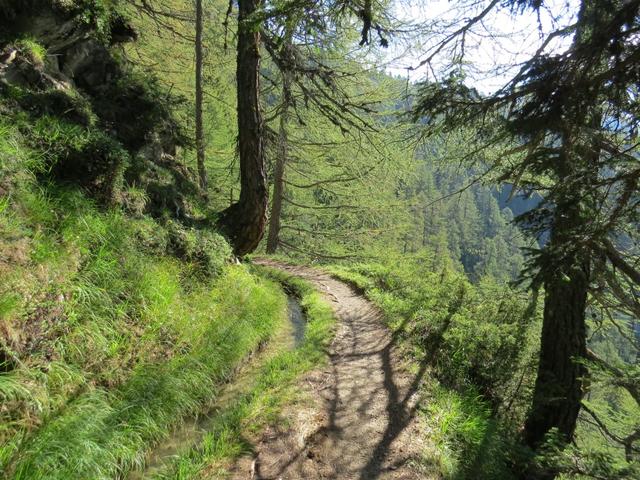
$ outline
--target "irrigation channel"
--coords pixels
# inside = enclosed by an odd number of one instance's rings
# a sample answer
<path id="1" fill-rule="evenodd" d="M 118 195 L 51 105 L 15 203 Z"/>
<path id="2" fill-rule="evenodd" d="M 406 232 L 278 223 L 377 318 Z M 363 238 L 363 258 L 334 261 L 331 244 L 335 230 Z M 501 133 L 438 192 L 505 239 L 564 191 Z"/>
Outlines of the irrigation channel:
<path id="1" fill-rule="evenodd" d="M 200 443 L 212 426 L 218 413 L 249 385 L 266 359 L 275 353 L 296 348 L 302 344 L 305 333 L 307 320 L 297 297 L 288 293 L 288 321 L 270 340 L 267 344 L 239 367 L 237 374 L 233 376 L 230 382 L 222 387 L 213 404 L 205 413 L 185 420 L 173 431 L 171 435 L 153 449 L 148 455 L 145 469 L 132 471 L 127 478 L 131 480 L 139 480 L 151 478 L 162 470 L 174 458 L 191 447 Z"/>

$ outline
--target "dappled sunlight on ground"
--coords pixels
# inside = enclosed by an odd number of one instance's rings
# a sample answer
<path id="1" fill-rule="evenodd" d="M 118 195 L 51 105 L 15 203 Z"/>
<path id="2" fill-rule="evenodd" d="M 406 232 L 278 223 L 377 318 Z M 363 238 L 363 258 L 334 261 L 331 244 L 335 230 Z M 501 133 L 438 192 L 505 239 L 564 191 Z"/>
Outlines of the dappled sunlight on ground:
<path id="1" fill-rule="evenodd" d="M 396 348 L 396 339 L 383 325 L 380 312 L 368 301 L 345 284 L 327 275 L 307 268 L 288 266 L 265 261 L 270 266 L 283 269 L 314 283 L 332 304 L 339 319 L 338 331 L 330 350 L 330 363 L 323 369 L 312 372 L 299 382 L 308 399 L 304 404 L 293 406 L 284 417 L 289 426 L 271 427 L 254 443 L 254 456 L 242 458 L 232 469 L 232 479 L 351 479 L 364 480 L 387 479 L 429 479 L 423 468 L 417 469 L 425 449 L 416 412 L 419 400 L 419 388 L 426 372 L 426 365 L 411 375 L 404 369 Z"/>

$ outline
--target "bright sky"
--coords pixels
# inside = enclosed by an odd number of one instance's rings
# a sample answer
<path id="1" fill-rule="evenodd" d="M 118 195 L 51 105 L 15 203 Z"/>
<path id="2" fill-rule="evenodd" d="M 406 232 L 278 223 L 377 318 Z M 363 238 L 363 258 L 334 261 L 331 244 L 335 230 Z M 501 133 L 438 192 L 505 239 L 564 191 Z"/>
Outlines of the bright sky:
<path id="1" fill-rule="evenodd" d="M 505 68 L 523 62 L 539 48 L 549 32 L 574 23 L 580 0 L 545 0 L 539 15 L 531 11 L 512 14 L 508 9 L 497 7 L 467 34 L 465 46 L 465 58 L 470 63 L 468 84 L 488 93 L 501 87 L 517 67 Z M 407 35 L 407 40 L 392 38 L 390 47 L 386 53 L 387 71 L 415 81 L 434 77 L 427 65 L 409 71 L 409 67 L 417 67 L 420 63 L 445 35 L 436 32 L 452 32 L 461 27 L 463 21 L 475 17 L 489 4 L 491 0 L 395 0 L 394 11 L 397 19 L 423 25 L 433 23 L 433 32 L 424 31 L 415 36 Z M 564 37 L 551 42 L 545 51 L 558 52 L 565 50 L 571 42 L 571 38 Z M 444 50 L 432 65 L 435 72 L 440 75 L 452 52 Z"/>

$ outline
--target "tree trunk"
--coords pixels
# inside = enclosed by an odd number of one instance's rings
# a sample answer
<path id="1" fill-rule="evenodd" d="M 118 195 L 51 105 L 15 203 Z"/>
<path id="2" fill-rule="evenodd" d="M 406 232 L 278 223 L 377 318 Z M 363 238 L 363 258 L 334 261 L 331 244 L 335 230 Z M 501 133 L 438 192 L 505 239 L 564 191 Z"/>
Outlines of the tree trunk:
<path id="1" fill-rule="evenodd" d="M 276 252 L 279 242 L 282 207 L 284 195 L 284 184 L 285 170 L 288 153 L 288 147 L 287 128 L 288 114 L 291 98 L 290 86 L 291 82 L 289 71 L 283 71 L 283 99 L 279 130 L 278 151 L 274 173 L 274 187 L 268 233 L 266 252 L 272 254 Z"/>
<path id="2" fill-rule="evenodd" d="M 267 241 L 266 251 L 269 255 L 275 253 L 279 244 L 279 238 L 281 219 L 282 206 L 284 193 L 284 176 L 286 161 L 286 145 L 282 145 L 283 137 L 283 132 L 281 126 L 278 153 L 274 173 L 274 187 L 271 208 Z M 283 140 L 286 142 L 286 138 Z"/>
<path id="3" fill-rule="evenodd" d="M 429 220 L 427 210 L 425 206 L 423 209 L 423 218 L 422 239 L 422 246 L 423 248 L 427 246 L 427 243 L 429 231 Z M 433 213 L 432 216 L 433 218 Z"/>
<path id="4" fill-rule="evenodd" d="M 259 103 L 260 33 L 247 20 L 261 6 L 261 0 L 239 0 L 237 59 L 237 90 L 238 136 L 240 167 L 240 196 L 238 202 L 233 204 L 221 213 L 219 225 L 230 241 L 236 255 L 244 255 L 255 250 L 263 236 L 266 222 L 268 195 L 263 142 L 263 123 Z"/>
<path id="5" fill-rule="evenodd" d="M 203 125 L 203 83 L 202 79 L 203 57 L 203 46 L 202 42 L 203 30 L 203 13 L 202 0 L 195 0 L 196 19 L 195 26 L 196 31 L 195 48 L 195 116 L 196 139 L 197 164 L 199 176 L 199 185 L 202 191 L 206 192 L 208 182 L 205 164 L 205 151 Z"/>
<path id="6" fill-rule="evenodd" d="M 598 104 L 599 92 L 598 88 L 589 88 L 587 100 L 574 109 L 567 129 L 562 132 L 562 153 L 555 163 L 555 170 L 559 184 L 566 185 L 556 202 L 544 274 L 545 298 L 540 358 L 532 405 L 525 424 L 524 439 L 530 447 L 537 448 L 552 429 L 556 428 L 563 442 L 569 443 L 573 437 L 584 391 L 585 376 L 589 373 L 581 360 L 586 358 L 586 309 L 591 273 L 591 251 L 584 241 L 584 236 L 589 230 L 597 203 L 590 200 L 597 187 L 600 146 L 598 138 L 583 133 L 600 130 L 603 115 Z M 582 0 L 578 17 L 578 25 L 574 41 L 574 48 L 579 48 L 581 43 L 593 35 L 599 17 L 606 10 L 601 2 Z M 590 71 L 579 72 L 584 78 L 597 72 L 606 60 L 585 65 Z M 555 478 L 554 471 L 541 475 L 533 475 L 539 478 Z"/>
<path id="7" fill-rule="evenodd" d="M 526 444 L 535 449 L 543 442 L 546 434 L 555 428 L 561 436 L 560 441 L 567 443 L 572 441 L 582 400 L 584 379 L 588 372 L 581 360 L 586 358 L 586 309 L 591 273 L 591 251 L 581 238 L 590 225 L 593 206 L 589 200 L 597 174 L 600 151 L 596 139 L 591 143 L 573 142 L 578 136 L 564 131 L 562 152 L 556 163 L 556 172 L 561 183 L 566 184 L 565 191 L 556 199 L 550 241 L 546 247 L 546 257 L 542 269 L 545 291 L 545 300 L 539 364 L 531 409 L 525 424 L 524 437 Z M 580 119 L 593 129 L 601 123 L 602 115 L 597 111 L 586 114 Z M 568 180 L 577 174 L 581 176 L 579 182 Z M 554 478 L 554 474 L 550 473 L 540 478 Z"/>
<path id="8" fill-rule="evenodd" d="M 590 273 L 590 258 L 587 249 L 583 248 L 569 253 L 555 265 L 545 281 L 545 300 L 539 364 L 532 405 L 525 425 L 524 438 L 529 447 L 537 448 L 551 428 L 557 428 L 564 442 L 569 442 L 573 436 L 583 394 L 583 379 L 587 372 L 585 367 L 579 360 L 586 357 L 586 334 L 585 315 Z M 555 213 L 553 230 L 548 248 L 554 250 L 567 250 L 575 239 L 576 225 L 580 222 L 581 214 L 575 203 L 570 201 L 564 205 L 558 205 Z"/>

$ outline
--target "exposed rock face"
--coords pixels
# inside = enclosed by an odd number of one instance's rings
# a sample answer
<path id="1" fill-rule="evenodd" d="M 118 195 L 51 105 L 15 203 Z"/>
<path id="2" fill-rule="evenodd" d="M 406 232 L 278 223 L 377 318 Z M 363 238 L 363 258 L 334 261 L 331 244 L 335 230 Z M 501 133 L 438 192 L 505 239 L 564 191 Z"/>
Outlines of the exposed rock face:
<path id="1" fill-rule="evenodd" d="M 17 53 L 17 49 L 11 47 L 1 54 L 0 55 L 0 68 L 11 64 L 16 57 Z"/>
<path id="2" fill-rule="evenodd" d="M 137 35 L 133 27 L 120 17 L 113 18 L 109 42 L 98 38 L 87 24 L 78 21 L 73 10 L 61 0 L 30 0 L 11 8 L 4 6 L 0 0 L 0 28 L 13 33 L 13 38 L 32 38 L 47 49 L 45 59 L 37 58 L 18 42 L 0 39 L 0 95 L 14 87 L 29 93 L 18 97 L 19 106 L 35 118 L 50 115 L 97 131 L 96 140 L 77 151 L 71 152 L 52 166 L 51 171 L 57 178 L 79 184 L 104 203 L 118 202 L 118 189 L 124 178 L 130 183 L 146 190 L 149 197 L 149 209 L 159 213 L 164 210 L 177 217 L 188 214 L 184 194 L 189 195 L 192 189 L 189 172 L 175 161 L 176 148 L 183 140 L 169 110 L 149 94 L 148 87 L 122 69 L 122 60 L 116 60 L 111 52 L 118 44 L 135 40 Z M 111 150 L 111 144 L 124 148 Z"/>
<path id="3" fill-rule="evenodd" d="M 33 87 L 42 89 L 76 87 L 91 95 L 119 77 L 122 73 L 118 64 L 113 58 L 108 46 L 96 39 L 90 29 L 76 20 L 73 15 L 48 6 L 46 1 L 40 8 L 25 11 L 14 18 L 12 22 L 21 35 L 37 39 L 47 50 L 46 59 L 42 63 L 29 61 L 24 53 L 14 47 L 8 47 L 7 50 L 15 50 L 18 61 L 6 62 L 0 78 L 7 83 Z M 134 34 L 117 37 L 126 40 L 134 38 Z M 124 31 L 126 23 L 119 19 L 120 29 Z M 46 81 L 40 81 L 44 75 Z M 112 41 L 112 45 L 118 42 Z"/>
<path id="4" fill-rule="evenodd" d="M 62 74 L 73 81 L 79 88 L 90 93 L 97 93 L 103 87 L 111 82 L 120 75 L 119 68 L 117 64 L 112 58 L 110 53 L 104 45 L 93 39 L 84 39 L 71 45 L 61 54 L 63 59 L 62 68 Z"/>

